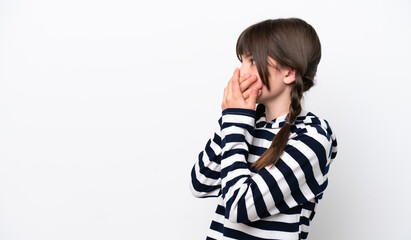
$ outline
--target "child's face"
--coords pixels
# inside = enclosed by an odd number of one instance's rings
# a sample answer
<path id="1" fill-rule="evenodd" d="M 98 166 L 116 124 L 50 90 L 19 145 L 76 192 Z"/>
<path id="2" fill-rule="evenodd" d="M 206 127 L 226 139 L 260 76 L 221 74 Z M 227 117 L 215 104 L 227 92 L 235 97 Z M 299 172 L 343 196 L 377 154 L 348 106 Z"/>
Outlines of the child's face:
<path id="1" fill-rule="evenodd" d="M 267 64 L 269 75 L 269 82 L 270 90 L 265 86 L 267 85 L 262 84 L 261 94 L 257 97 L 257 103 L 266 103 L 275 99 L 279 96 L 284 94 L 284 92 L 286 85 L 284 81 L 284 77 L 283 70 L 279 70 L 273 66 L 278 66 L 276 61 L 270 57 L 268 57 L 268 64 Z M 258 71 L 252 56 L 248 56 L 242 55 L 242 64 L 240 68 L 240 75 L 249 74 L 257 76 L 257 82 L 263 83 L 258 73 Z"/>

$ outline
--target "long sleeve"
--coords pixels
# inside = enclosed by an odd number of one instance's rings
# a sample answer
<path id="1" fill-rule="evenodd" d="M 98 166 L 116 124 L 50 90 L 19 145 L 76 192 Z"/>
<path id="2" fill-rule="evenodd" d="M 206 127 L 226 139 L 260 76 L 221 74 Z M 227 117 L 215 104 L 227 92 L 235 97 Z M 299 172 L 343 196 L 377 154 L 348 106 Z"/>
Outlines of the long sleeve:
<path id="1" fill-rule="evenodd" d="M 221 174 L 221 182 L 223 202 L 225 206 L 225 217 L 232 222 L 250 223 L 282 212 L 313 199 L 327 187 L 327 177 L 331 147 L 331 137 L 327 135 L 327 132 L 317 128 L 307 128 L 301 133 L 290 138 L 285 149 L 278 162 L 273 168 L 269 166 L 254 174 L 249 170 L 247 160 L 249 152 L 249 148 L 252 143 L 255 126 L 255 111 L 247 109 L 230 108 L 223 110 L 221 135 L 222 141 Z"/>
<path id="2" fill-rule="evenodd" d="M 199 153 L 198 158 L 192 169 L 191 174 L 190 190 L 195 197 L 203 198 L 206 197 L 218 197 L 221 193 L 221 180 L 220 176 L 221 168 L 220 161 L 221 163 L 221 137 L 220 137 L 222 117 L 220 117 L 215 127 L 214 132 L 212 136 L 207 142 L 204 149 Z"/>

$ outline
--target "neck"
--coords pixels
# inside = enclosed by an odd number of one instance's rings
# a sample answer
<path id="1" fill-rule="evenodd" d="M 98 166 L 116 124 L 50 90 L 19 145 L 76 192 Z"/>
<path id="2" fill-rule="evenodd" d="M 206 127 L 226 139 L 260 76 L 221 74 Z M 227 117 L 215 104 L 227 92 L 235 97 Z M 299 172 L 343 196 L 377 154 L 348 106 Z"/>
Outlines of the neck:
<path id="1" fill-rule="evenodd" d="M 266 120 L 268 122 L 272 120 L 288 113 L 289 111 L 290 100 L 287 104 L 281 103 L 283 104 L 273 101 L 269 102 L 264 104 L 265 108 Z"/>
<path id="2" fill-rule="evenodd" d="M 272 120 L 288 113 L 289 113 L 289 109 L 291 102 L 290 95 L 290 91 L 285 91 L 280 95 L 275 98 L 276 99 L 271 99 L 263 103 L 265 107 L 266 121 L 268 122 Z"/>

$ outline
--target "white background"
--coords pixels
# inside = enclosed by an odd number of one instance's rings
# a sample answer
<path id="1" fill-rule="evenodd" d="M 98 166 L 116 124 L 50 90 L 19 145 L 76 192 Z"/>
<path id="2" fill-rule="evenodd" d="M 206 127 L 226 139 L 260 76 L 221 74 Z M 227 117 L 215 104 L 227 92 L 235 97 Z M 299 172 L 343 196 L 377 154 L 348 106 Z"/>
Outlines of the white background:
<path id="1" fill-rule="evenodd" d="M 221 112 L 220 106 L 224 88 L 235 67 L 240 66 L 235 54 L 235 44 L 240 32 L 250 25 L 268 18 L 300 17 L 315 27 L 322 43 L 323 57 L 318 69 L 317 84 L 306 96 L 305 107 L 330 122 L 338 137 L 339 153 L 330 170 L 329 184 L 310 229 L 309 238 L 319 240 L 408 239 L 411 234 L 411 185 L 410 128 L 411 8 L 410 1 L 182 1 L 104 1 L 98 0 L 44 1 L 12 1 L 0 0 L 0 240 L 31 239 L 204 239 L 218 199 L 195 199 L 188 189 L 191 168 L 212 132 Z"/>

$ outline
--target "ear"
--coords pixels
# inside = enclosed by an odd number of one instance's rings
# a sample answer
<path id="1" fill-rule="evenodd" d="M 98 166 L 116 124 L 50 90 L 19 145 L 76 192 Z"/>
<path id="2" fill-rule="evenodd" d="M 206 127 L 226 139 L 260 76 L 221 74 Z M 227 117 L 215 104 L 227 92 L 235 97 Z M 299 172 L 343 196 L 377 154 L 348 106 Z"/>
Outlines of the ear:
<path id="1" fill-rule="evenodd" d="M 295 80 L 295 69 L 293 68 L 286 68 L 284 71 L 284 83 L 286 84 L 290 84 L 294 82 Z"/>

